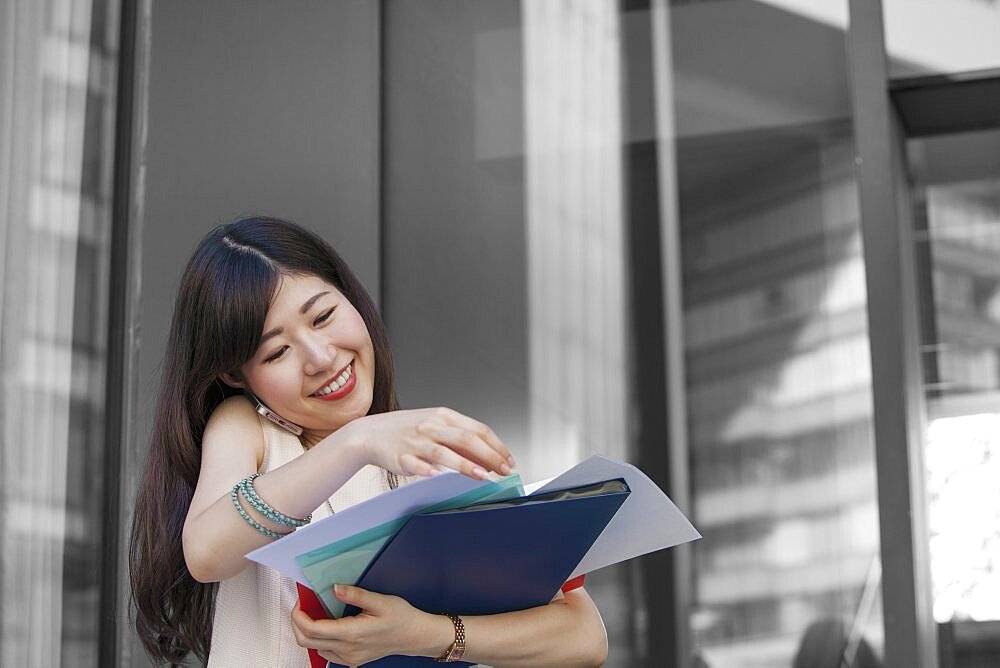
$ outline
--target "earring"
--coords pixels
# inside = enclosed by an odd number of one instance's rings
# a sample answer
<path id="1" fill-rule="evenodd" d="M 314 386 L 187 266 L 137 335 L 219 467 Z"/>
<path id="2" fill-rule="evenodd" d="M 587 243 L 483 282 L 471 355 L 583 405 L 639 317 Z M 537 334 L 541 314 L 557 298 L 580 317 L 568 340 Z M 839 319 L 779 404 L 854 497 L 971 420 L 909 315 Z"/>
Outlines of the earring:
<path id="1" fill-rule="evenodd" d="M 245 389 L 246 393 L 256 405 L 256 412 L 280 427 L 288 431 L 296 436 L 300 436 L 304 430 L 301 427 L 287 420 L 276 413 L 263 404 L 249 389 Z"/>

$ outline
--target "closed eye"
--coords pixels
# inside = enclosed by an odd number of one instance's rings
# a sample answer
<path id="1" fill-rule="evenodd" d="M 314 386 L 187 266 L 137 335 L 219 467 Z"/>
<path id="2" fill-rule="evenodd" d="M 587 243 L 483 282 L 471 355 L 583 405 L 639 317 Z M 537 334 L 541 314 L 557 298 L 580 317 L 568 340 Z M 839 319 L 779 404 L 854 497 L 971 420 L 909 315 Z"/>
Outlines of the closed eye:
<path id="1" fill-rule="evenodd" d="M 314 321 L 314 325 L 318 325 L 322 324 L 328 320 L 332 315 L 336 307 L 332 307 L 317 317 Z"/>
<path id="2" fill-rule="evenodd" d="M 282 346 L 281 348 L 270 356 L 265 359 L 264 362 L 267 363 L 274 361 L 281 357 L 288 346 Z"/>

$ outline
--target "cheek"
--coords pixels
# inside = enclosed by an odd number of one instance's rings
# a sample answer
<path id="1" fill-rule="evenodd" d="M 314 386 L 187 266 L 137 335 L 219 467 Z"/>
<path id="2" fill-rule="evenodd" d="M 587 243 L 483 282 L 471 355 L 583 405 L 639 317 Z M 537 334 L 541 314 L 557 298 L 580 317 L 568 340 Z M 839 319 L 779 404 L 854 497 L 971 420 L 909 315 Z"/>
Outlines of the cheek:
<path id="1" fill-rule="evenodd" d="M 301 384 L 299 375 L 289 371 L 292 365 L 281 365 L 287 368 L 273 368 L 259 371 L 248 379 L 256 394 L 269 405 L 274 406 L 286 402 L 290 396 L 298 396 Z"/>
<path id="2" fill-rule="evenodd" d="M 351 331 L 350 335 L 353 342 L 353 347 L 366 358 L 369 362 L 373 361 L 374 357 L 373 345 L 367 328 L 359 313 L 355 313 L 354 318 L 351 324 Z"/>

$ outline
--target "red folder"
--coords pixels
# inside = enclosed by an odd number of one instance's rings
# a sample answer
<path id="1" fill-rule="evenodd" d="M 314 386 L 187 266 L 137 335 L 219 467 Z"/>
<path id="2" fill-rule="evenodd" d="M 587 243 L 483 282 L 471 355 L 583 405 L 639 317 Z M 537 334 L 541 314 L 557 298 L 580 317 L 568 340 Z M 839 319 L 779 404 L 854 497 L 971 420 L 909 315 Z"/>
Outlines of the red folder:
<path id="1" fill-rule="evenodd" d="M 296 583 L 299 597 L 299 605 L 302 611 L 306 613 L 311 619 L 327 619 L 328 616 L 320 600 L 313 591 L 300 583 Z M 310 648 L 308 651 L 311 668 L 326 668 L 327 664 L 327 660 L 321 657 L 316 649 Z"/>

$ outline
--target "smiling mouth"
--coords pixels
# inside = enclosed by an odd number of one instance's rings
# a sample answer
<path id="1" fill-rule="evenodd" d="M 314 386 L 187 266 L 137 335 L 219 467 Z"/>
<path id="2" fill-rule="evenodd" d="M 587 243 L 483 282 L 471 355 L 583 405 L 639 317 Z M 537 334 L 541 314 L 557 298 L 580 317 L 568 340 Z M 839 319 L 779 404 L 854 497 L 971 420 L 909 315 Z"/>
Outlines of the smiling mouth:
<path id="1" fill-rule="evenodd" d="M 350 381 L 354 374 L 354 362 L 352 361 L 337 375 L 331 379 L 322 387 L 310 396 L 321 398 L 334 393 L 341 389 Z"/>

